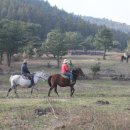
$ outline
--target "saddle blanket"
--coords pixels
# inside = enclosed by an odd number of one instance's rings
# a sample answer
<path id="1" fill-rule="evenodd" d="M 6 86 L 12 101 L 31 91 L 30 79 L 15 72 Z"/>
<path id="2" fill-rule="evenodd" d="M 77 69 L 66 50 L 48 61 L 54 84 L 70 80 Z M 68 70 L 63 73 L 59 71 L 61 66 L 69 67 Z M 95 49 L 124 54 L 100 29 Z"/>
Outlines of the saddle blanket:
<path id="1" fill-rule="evenodd" d="M 69 77 L 63 74 L 59 74 L 63 77 L 69 79 Z"/>
<path id="2" fill-rule="evenodd" d="M 30 80 L 28 76 L 21 75 L 23 79 L 27 79 Z"/>

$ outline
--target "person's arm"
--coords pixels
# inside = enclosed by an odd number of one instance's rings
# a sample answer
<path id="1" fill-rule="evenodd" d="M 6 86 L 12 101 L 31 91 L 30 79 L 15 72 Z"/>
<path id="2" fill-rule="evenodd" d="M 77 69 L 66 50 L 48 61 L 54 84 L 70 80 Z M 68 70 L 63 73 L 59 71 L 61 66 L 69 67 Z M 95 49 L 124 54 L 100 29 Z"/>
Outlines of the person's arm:
<path id="1" fill-rule="evenodd" d="M 70 70 L 68 65 L 66 64 L 65 68 L 66 72 L 69 72 Z"/>
<path id="2" fill-rule="evenodd" d="M 25 69 L 26 73 L 30 73 L 30 72 L 27 66 L 25 66 Z"/>

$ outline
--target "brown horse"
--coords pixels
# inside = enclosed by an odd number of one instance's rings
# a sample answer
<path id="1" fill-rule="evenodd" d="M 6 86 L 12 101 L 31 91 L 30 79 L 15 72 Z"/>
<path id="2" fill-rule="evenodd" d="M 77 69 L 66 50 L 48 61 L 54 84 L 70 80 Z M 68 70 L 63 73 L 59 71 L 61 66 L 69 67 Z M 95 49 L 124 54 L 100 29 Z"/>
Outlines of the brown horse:
<path id="1" fill-rule="evenodd" d="M 70 88 L 71 93 L 70 96 L 72 96 L 73 95 L 75 90 L 74 87 L 75 84 L 78 77 L 79 76 L 84 76 L 84 74 L 82 70 L 80 69 L 82 68 L 74 68 L 76 69 L 72 69 L 73 79 L 74 83 L 72 84 L 70 84 L 70 80 L 69 79 L 64 77 L 60 74 L 55 74 L 51 75 L 48 79 L 48 83 L 50 87 L 48 94 L 49 97 L 50 95 L 50 94 L 53 88 L 54 88 L 56 94 L 59 96 L 57 90 L 57 85 L 59 85 L 61 87 L 65 87 L 69 86 Z"/>
<path id="2" fill-rule="evenodd" d="M 121 60 L 123 63 L 123 59 L 124 61 L 125 59 L 128 64 L 128 61 L 130 57 L 130 55 L 128 55 L 126 59 L 126 57 L 124 57 L 124 55 L 121 56 Z"/>

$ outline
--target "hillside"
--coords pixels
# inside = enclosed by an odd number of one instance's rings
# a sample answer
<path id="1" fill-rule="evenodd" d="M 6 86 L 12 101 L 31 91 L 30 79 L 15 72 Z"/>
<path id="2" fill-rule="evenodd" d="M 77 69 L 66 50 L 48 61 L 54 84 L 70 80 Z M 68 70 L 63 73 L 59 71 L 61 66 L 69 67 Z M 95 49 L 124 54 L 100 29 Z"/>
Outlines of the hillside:
<path id="1" fill-rule="evenodd" d="M 46 34 L 51 30 L 56 28 L 60 28 L 61 32 L 72 31 L 80 32 L 83 36 L 90 35 L 90 34 L 94 35 L 97 30 L 97 27 L 98 26 L 87 23 L 78 16 L 74 15 L 75 14 L 70 14 L 64 11 L 65 10 L 60 10 L 56 7 L 54 6 L 53 8 L 47 1 L 41 0 L 6 0 L 0 0 L 0 20 L 5 19 L 17 20 L 39 24 L 42 26 L 43 37 L 46 37 Z M 88 31 L 89 29 L 89 33 Z"/>
<path id="2" fill-rule="evenodd" d="M 95 24 L 99 26 L 104 25 L 112 29 L 118 30 L 126 33 L 130 33 L 130 25 L 128 25 L 124 23 L 117 22 L 103 18 L 104 19 L 90 17 L 84 16 L 85 17 L 81 17 L 87 22 L 91 22 L 89 23 Z"/>
<path id="3" fill-rule="evenodd" d="M 88 21 L 86 16 L 83 20 L 83 17 L 68 13 L 63 10 L 58 9 L 56 6 L 54 6 L 52 7 L 49 3 L 49 2 L 42 0 L 0 0 L 0 20 L 5 19 L 11 20 L 15 20 L 27 22 L 37 24 L 41 26 L 40 35 L 41 36 L 40 39 L 45 40 L 46 37 L 49 32 L 54 29 L 60 29 L 61 32 L 77 32 L 79 33 L 85 38 L 91 35 L 91 36 L 95 36 L 95 35 L 100 27 L 100 24 L 97 24 L 97 22 L 91 22 L 90 18 L 93 19 L 95 19 L 90 17 Z M 118 41 L 121 43 L 121 47 L 119 47 L 123 49 L 126 47 L 127 43 L 127 42 L 130 38 L 130 32 L 128 27 L 127 26 L 125 30 L 125 25 L 124 27 L 122 23 L 122 29 L 120 25 L 120 30 L 116 29 L 120 24 L 119 22 L 119 25 L 111 25 L 111 29 L 110 29 L 113 35 L 113 40 Z M 123 33 L 125 32 L 129 32 L 129 33 Z"/>

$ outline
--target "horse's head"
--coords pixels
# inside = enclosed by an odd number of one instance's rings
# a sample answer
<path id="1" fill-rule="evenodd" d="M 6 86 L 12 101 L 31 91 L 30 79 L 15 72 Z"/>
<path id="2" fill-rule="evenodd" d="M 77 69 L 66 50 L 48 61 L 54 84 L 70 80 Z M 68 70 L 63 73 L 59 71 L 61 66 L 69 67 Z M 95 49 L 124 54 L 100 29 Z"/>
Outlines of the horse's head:
<path id="1" fill-rule="evenodd" d="M 72 69 L 72 74 L 77 77 L 80 76 L 84 76 L 84 74 L 81 68 L 74 68 L 76 69 Z"/>
<path id="2" fill-rule="evenodd" d="M 43 71 L 39 71 L 34 74 L 36 77 L 37 77 L 41 78 L 45 80 L 47 80 L 49 76 Z"/>

